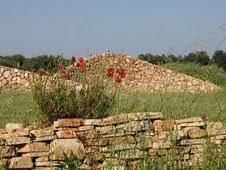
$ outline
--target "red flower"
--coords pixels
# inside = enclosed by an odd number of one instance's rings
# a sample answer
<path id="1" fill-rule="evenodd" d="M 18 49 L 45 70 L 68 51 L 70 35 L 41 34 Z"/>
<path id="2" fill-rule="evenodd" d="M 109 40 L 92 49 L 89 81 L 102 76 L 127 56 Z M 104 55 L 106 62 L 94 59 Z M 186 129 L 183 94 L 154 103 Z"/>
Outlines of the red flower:
<path id="1" fill-rule="evenodd" d="M 107 72 L 107 76 L 110 77 L 112 77 L 114 75 L 115 69 L 111 67 L 109 68 L 108 68 Z"/>
<path id="2" fill-rule="evenodd" d="M 125 78 L 126 74 L 126 73 L 125 69 L 121 68 L 119 68 L 118 70 L 117 68 L 117 73 L 122 77 L 120 78 Z"/>
<path id="3" fill-rule="evenodd" d="M 120 75 L 118 75 L 115 79 L 115 83 L 121 83 L 122 79 Z"/>
<path id="4" fill-rule="evenodd" d="M 83 58 L 79 58 L 79 65 L 80 71 L 84 71 L 85 67 L 86 67 L 86 63 L 84 59 Z"/>

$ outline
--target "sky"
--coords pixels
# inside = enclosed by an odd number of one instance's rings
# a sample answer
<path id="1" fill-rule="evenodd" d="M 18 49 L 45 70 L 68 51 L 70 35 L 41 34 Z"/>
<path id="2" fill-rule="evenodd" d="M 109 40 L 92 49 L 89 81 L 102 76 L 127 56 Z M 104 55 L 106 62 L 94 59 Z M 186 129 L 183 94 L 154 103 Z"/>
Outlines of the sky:
<path id="1" fill-rule="evenodd" d="M 166 54 L 170 53 L 177 54 L 184 54 L 194 50 L 207 50 L 210 54 L 217 49 L 221 49 L 226 50 L 226 0 L 0 0 L 0 55 L 22 54 L 28 57 L 36 56 L 42 54 L 64 54 L 64 56 L 79 56 L 110 51 L 124 53 L 136 56 L 141 53 Z"/>

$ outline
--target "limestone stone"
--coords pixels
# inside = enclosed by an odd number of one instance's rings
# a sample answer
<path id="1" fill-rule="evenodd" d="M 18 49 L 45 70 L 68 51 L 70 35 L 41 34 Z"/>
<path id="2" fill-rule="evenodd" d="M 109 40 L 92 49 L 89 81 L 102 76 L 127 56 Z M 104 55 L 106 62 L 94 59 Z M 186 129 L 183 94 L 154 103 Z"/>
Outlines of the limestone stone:
<path id="1" fill-rule="evenodd" d="M 223 128 L 223 124 L 220 122 L 207 122 L 207 129 L 206 127 L 208 135 L 212 136 L 216 135 L 221 132 L 222 128 Z"/>
<path id="2" fill-rule="evenodd" d="M 102 124 L 102 119 L 85 119 L 83 123 L 84 123 L 85 126 L 97 126 Z"/>
<path id="3" fill-rule="evenodd" d="M 54 126 L 55 128 L 64 127 L 78 127 L 82 125 L 83 123 L 83 119 L 72 118 L 70 119 L 59 119 L 56 121 L 54 121 Z"/>
<path id="4" fill-rule="evenodd" d="M 159 141 L 157 142 L 153 142 L 153 149 L 166 148 L 170 148 L 172 145 L 171 141 Z"/>
<path id="5" fill-rule="evenodd" d="M 53 133 L 53 128 L 49 127 L 51 128 L 44 128 L 36 130 L 31 130 L 31 132 L 30 133 L 36 137 L 38 137 L 51 136 L 55 133 Z"/>
<path id="6" fill-rule="evenodd" d="M 23 125 L 19 123 L 7 123 L 5 127 L 5 131 L 8 132 L 14 132 L 14 131 L 23 129 Z"/>
<path id="7" fill-rule="evenodd" d="M 117 132 L 116 131 L 116 130 L 115 126 L 111 125 L 107 126 L 99 127 L 96 127 L 96 131 L 100 134 L 109 134 Z"/>
<path id="8" fill-rule="evenodd" d="M 36 142 L 28 144 L 27 144 L 18 151 L 19 152 L 23 153 L 34 152 L 48 152 L 49 150 L 49 145 L 45 144 L 47 143 L 41 142 Z"/>
<path id="9" fill-rule="evenodd" d="M 89 126 L 84 126 L 78 127 L 78 131 L 82 131 L 93 130 L 94 128 L 95 127 L 91 125 Z"/>
<path id="10" fill-rule="evenodd" d="M 119 114 L 119 115 L 107 117 L 107 118 L 102 119 L 102 125 L 108 125 L 119 124 L 124 123 L 129 121 L 128 116 L 127 114 Z"/>
<path id="11" fill-rule="evenodd" d="M 47 152 L 32 152 L 28 153 L 23 153 L 22 156 L 36 157 L 50 156 L 48 155 L 51 153 Z"/>
<path id="12" fill-rule="evenodd" d="M 179 124 L 182 123 L 188 123 L 199 122 L 203 122 L 203 119 L 200 117 L 192 117 L 194 118 L 189 118 L 177 120 L 175 120 L 175 123 Z"/>
<path id="13" fill-rule="evenodd" d="M 63 160 L 65 158 L 65 154 L 69 156 L 72 154 L 74 156 L 78 159 L 81 160 L 85 157 L 85 150 L 83 145 L 80 140 L 76 139 L 57 139 L 52 142 L 51 142 L 50 146 L 51 154 L 51 160 Z"/>
<path id="14" fill-rule="evenodd" d="M 11 74 L 10 73 L 9 71 L 5 71 L 3 74 L 5 78 L 9 78 L 7 77 Z"/>
<path id="15" fill-rule="evenodd" d="M 187 131 L 187 133 L 188 137 L 193 138 L 204 138 L 202 137 L 206 136 L 206 131 L 202 129 L 195 127 L 192 128 Z"/>
<path id="16" fill-rule="evenodd" d="M 161 120 L 156 120 L 153 122 L 154 132 L 155 132 L 159 133 L 163 131 L 163 126 L 162 128 L 163 124 L 163 121 Z"/>
<path id="17" fill-rule="evenodd" d="M 204 122 L 194 122 L 190 123 L 181 123 L 180 125 L 182 128 L 187 127 L 203 127 L 207 124 Z"/>
<path id="18" fill-rule="evenodd" d="M 0 146 L 0 157 L 4 158 L 9 157 L 11 157 L 15 155 L 15 147 L 13 146 Z"/>
<path id="19" fill-rule="evenodd" d="M 180 141 L 180 145 L 196 145 L 203 144 L 207 141 L 204 139 L 184 139 Z"/>
<path id="20" fill-rule="evenodd" d="M 48 156 L 42 156 L 37 158 L 36 157 L 35 162 L 46 162 L 50 159 L 49 158 Z"/>
<path id="21" fill-rule="evenodd" d="M 26 144 L 30 143 L 30 138 L 28 137 L 9 137 L 11 138 L 6 138 L 5 141 L 6 145 L 15 145 Z"/>
<path id="22" fill-rule="evenodd" d="M 11 157 L 9 168 L 12 169 L 28 169 L 33 168 L 33 163 L 31 157 L 13 157 L 12 159 Z"/>

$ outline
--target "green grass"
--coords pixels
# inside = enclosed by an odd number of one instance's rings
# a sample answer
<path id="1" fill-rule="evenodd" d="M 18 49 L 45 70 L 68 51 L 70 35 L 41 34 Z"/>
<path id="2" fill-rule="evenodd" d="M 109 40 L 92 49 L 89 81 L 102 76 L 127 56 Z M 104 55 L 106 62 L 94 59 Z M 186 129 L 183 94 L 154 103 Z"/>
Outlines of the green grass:
<path id="1" fill-rule="evenodd" d="M 9 91 L 7 92 L 0 92 L 0 118 L 1 116 L 0 123 L 0 128 L 3 128 L 7 122 L 8 123 L 17 122 L 22 123 L 26 126 L 27 125 L 31 125 L 33 124 L 35 120 L 37 120 L 39 113 L 38 115 L 39 110 L 33 98 L 32 94 L 27 92 L 28 93 L 17 91 Z"/>
<path id="2" fill-rule="evenodd" d="M 169 63 L 161 66 L 180 72 L 203 80 L 206 81 L 206 80 L 211 82 L 222 87 L 225 87 L 226 85 L 226 73 L 223 69 L 218 67 L 217 65 L 213 64 L 205 66 L 201 66 L 197 64 L 191 63 L 185 63 L 177 62 L 173 63 Z"/>
<path id="3" fill-rule="evenodd" d="M 186 93 L 154 93 L 152 94 L 143 92 L 135 93 L 128 93 L 118 96 L 116 101 L 109 111 L 113 115 L 122 113 L 141 112 L 162 112 L 164 117 L 169 118 L 181 118 L 206 115 L 209 121 L 219 121 L 226 122 L 226 73 L 215 65 L 204 66 L 200 66 L 196 64 L 171 63 L 164 66 L 166 67 L 201 79 L 210 81 L 222 87 L 222 90 L 217 92 L 205 93 L 194 94 Z M 0 123 L 0 127 L 4 127 L 6 123 L 11 122 L 21 122 L 25 125 L 32 125 L 38 118 L 40 111 L 37 106 L 34 100 L 31 92 L 7 91 L 9 92 L 0 92 L 0 114 L 1 118 Z"/>
<path id="4" fill-rule="evenodd" d="M 219 121 L 226 122 L 226 89 L 216 92 L 195 94 L 185 93 L 152 93 L 154 94 L 146 93 L 128 93 L 123 95 L 119 95 L 116 101 L 109 111 L 113 115 L 122 113 L 141 112 L 162 112 L 164 117 L 169 118 L 181 118 L 206 115 L 209 121 Z M 0 93 L 0 112 L 1 114 L 0 127 L 4 127 L 6 123 L 11 122 L 20 122 L 26 125 L 31 125 L 37 120 L 40 111 L 37 106 L 35 102 L 31 93 L 26 93 L 13 91 L 11 92 L 4 92 Z"/>
<path id="5" fill-rule="evenodd" d="M 124 95 L 119 96 L 116 102 L 112 108 L 111 108 L 110 112 L 114 114 L 126 113 L 135 112 L 162 112 L 164 117 L 169 118 L 181 118 L 199 116 L 206 115 L 209 120 L 214 121 L 221 121 L 226 122 L 226 90 L 222 90 L 222 91 L 207 93 L 192 94 L 188 93 L 155 93 L 151 94 L 145 93 L 128 93 Z"/>

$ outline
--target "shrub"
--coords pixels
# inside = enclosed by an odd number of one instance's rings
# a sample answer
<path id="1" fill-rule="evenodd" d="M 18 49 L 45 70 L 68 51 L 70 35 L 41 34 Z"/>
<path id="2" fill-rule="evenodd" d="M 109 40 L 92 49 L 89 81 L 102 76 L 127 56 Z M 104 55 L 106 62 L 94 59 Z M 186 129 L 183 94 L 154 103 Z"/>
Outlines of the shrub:
<path id="1" fill-rule="evenodd" d="M 118 73 L 115 73 L 114 68 L 108 69 L 106 72 L 106 67 L 104 64 L 97 70 L 89 69 L 85 60 L 81 58 L 78 63 L 76 68 L 75 66 L 71 69 L 67 69 L 61 64 L 59 65 L 58 72 L 54 77 L 44 76 L 35 79 L 34 84 L 33 93 L 34 91 L 34 97 L 39 107 L 42 112 L 42 116 L 45 121 L 52 122 L 60 118 L 99 118 L 103 117 L 108 116 L 107 112 L 110 106 L 114 103 L 117 89 L 121 81 L 125 77 L 125 73 L 124 69 L 118 69 Z M 115 77 L 115 83 L 112 81 Z"/>

